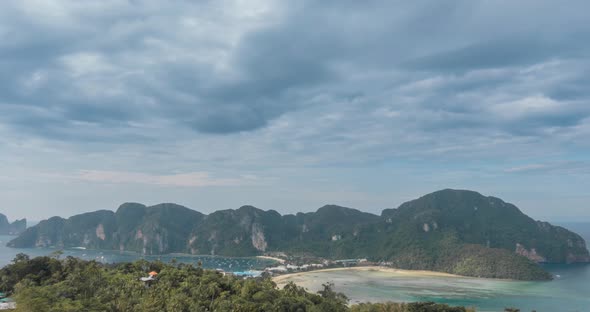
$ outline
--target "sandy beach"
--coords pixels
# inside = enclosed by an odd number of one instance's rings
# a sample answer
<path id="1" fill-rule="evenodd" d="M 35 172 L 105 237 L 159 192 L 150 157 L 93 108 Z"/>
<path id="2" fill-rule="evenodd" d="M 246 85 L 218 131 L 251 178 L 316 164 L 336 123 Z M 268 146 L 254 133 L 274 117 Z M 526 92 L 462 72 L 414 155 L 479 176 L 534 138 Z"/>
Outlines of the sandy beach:
<path id="1" fill-rule="evenodd" d="M 285 260 L 283 259 L 278 258 L 274 257 L 266 256 L 256 256 L 256 258 L 265 259 L 276 261 L 282 264 L 283 263 L 285 263 Z"/>
<path id="2" fill-rule="evenodd" d="M 306 275 L 322 272 L 343 271 L 369 271 L 402 276 L 431 277 L 459 277 L 463 278 L 463 276 L 440 272 L 419 270 L 405 270 L 385 267 L 375 266 L 362 266 L 358 267 L 351 267 L 333 268 L 317 270 L 280 275 L 273 278 L 274 282 L 280 285 L 293 278 L 302 277 Z"/>

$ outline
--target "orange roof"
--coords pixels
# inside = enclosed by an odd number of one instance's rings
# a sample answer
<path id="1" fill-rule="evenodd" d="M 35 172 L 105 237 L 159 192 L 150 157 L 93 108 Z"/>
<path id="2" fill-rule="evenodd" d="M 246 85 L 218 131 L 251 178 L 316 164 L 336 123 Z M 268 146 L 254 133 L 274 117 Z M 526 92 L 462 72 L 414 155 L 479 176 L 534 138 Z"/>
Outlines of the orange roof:
<path id="1" fill-rule="evenodd" d="M 154 271 L 153 271 L 149 273 L 150 276 L 157 275 L 158 275 L 158 273 Z"/>

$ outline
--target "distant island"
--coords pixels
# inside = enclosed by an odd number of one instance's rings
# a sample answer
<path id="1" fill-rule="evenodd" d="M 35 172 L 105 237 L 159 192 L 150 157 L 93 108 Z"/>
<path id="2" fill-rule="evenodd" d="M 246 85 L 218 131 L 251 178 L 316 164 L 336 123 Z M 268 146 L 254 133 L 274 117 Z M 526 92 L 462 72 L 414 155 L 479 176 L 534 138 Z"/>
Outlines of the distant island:
<path id="1" fill-rule="evenodd" d="M 17 235 L 25 231 L 27 226 L 27 222 L 26 219 L 17 220 L 11 223 L 9 222 L 7 217 L 3 214 L 0 213 L 0 235 Z"/>
<path id="2" fill-rule="evenodd" d="M 430 270 L 468 276 L 525 280 L 547 280 L 553 277 L 537 263 L 565 263 L 590 262 L 590 256 L 584 240 L 580 236 L 561 227 L 534 220 L 524 214 L 515 206 L 494 197 L 485 196 L 473 191 L 444 189 L 402 204 L 396 209 L 384 209 L 380 216 L 334 205 L 327 205 L 314 212 L 283 215 L 273 210 L 266 211 L 250 206 L 244 206 L 236 210 L 220 210 L 207 215 L 176 204 L 161 204 L 149 207 L 135 203 L 124 203 L 117 211 L 101 210 L 67 218 L 53 217 L 30 228 L 8 243 L 9 247 L 50 247 L 67 248 L 78 247 L 139 252 L 145 254 L 185 253 L 230 256 L 253 256 L 271 253 L 306 255 L 328 259 L 363 258 L 401 269 Z"/>

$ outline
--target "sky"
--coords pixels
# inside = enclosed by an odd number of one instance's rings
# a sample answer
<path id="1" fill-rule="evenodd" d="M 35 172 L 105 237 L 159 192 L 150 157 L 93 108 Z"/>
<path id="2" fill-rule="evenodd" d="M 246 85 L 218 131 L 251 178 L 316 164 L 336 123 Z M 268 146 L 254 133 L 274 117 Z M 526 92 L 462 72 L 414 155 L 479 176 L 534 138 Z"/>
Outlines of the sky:
<path id="1" fill-rule="evenodd" d="M 205 213 L 248 204 L 285 213 L 314 210 L 326 204 L 336 204 L 376 213 L 428 193 L 445 188 L 470 189 L 512 202 L 533 218 L 552 221 L 590 221 L 590 30 L 588 1 L 420 1 L 327 1 L 217 0 L 213 1 L 3 0 L 0 5 L 0 212 L 12 219 L 26 217 L 34 221 L 56 215 L 67 216 L 100 209 L 115 209 L 123 202 L 159 203 L 175 202 Z"/>

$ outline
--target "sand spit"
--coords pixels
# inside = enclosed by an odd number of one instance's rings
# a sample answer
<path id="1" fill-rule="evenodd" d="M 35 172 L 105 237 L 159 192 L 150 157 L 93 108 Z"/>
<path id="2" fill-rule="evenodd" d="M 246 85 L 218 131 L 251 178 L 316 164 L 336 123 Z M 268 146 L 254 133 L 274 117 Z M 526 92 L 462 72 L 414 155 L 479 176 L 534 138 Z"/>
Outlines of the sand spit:
<path id="1" fill-rule="evenodd" d="M 432 277 L 447 277 L 466 278 L 462 276 L 447 273 L 431 271 L 419 270 L 405 270 L 385 267 L 375 266 L 362 266 L 360 267 L 350 267 L 334 268 L 315 270 L 281 275 L 274 277 L 273 280 L 276 283 L 280 285 L 286 283 L 286 280 L 290 280 L 290 279 L 320 272 L 343 271 L 369 271 L 390 274 L 400 276 Z"/>

